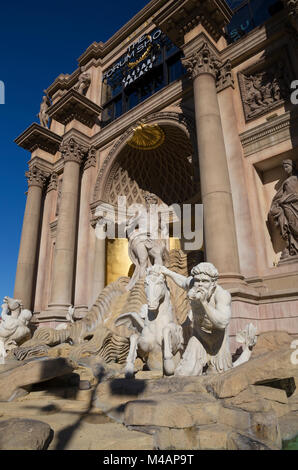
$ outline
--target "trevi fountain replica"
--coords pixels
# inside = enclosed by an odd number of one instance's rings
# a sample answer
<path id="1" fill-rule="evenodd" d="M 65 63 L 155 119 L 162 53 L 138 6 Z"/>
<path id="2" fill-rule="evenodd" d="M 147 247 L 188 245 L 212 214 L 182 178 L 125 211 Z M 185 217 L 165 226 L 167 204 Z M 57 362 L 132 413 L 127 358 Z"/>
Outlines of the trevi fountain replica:
<path id="1" fill-rule="evenodd" d="M 229 324 L 231 317 L 231 294 L 218 283 L 219 272 L 211 263 L 201 262 L 196 251 L 186 257 L 182 250 L 168 250 L 166 240 L 159 237 L 151 238 L 142 226 L 142 217 L 127 224 L 129 255 L 135 267 L 132 277 L 121 277 L 104 288 L 86 317 L 76 320 L 74 307 L 70 305 L 66 321 L 55 328 L 42 327 L 34 331 L 30 326 L 31 312 L 22 308 L 22 299 L 4 298 L 0 328 L 0 352 L 1 356 L 0 391 L 0 448 L 5 449 L 141 449 L 145 450 L 214 449 L 282 449 L 282 442 L 298 434 L 298 371 L 295 339 L 284 332 L 269 332 L 258 335 L 255 326 L 250 322 L 236 337 L 239 347 L 232 357 L 229 342 Z M 106 222 L 104 218 L 98 220 L 99 231 Z M 147 200 L 155 205 L 154 196 L 149 194 Z M 144 207 L 145 218 L 148 206 Z"/>

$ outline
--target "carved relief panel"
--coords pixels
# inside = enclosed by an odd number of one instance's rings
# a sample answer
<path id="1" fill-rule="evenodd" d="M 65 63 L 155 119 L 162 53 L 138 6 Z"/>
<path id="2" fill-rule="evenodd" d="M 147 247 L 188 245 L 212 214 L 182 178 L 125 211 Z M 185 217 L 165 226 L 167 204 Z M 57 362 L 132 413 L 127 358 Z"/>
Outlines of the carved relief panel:
<path id="1" fill-rule="evenodd" d="M 245 118 L 248 121 L 265 114 L 289 101 L 290 93 L 290 86 L 293 79 L 293 74 L 286 48 L 277 53 L 267 58 L 267 54 L 262 59 L 252 66 L 238 73 L 238 78 Z"/>

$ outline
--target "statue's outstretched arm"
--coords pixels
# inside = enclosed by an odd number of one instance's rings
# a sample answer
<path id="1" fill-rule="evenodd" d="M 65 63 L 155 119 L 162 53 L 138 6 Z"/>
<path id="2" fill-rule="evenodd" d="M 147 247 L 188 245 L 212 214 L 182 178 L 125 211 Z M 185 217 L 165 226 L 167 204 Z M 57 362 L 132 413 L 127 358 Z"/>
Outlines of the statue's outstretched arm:
<path id="1" fill-rule="evenodd" d="M 185 290 L 188 290 L 189 288 L 189 283 L 191 278 L 181 275 L 175 272 L 170 270 L 164 266 L 161 266 L 160 271 L 161 273 L 170 277 L 177 285 Z"/>

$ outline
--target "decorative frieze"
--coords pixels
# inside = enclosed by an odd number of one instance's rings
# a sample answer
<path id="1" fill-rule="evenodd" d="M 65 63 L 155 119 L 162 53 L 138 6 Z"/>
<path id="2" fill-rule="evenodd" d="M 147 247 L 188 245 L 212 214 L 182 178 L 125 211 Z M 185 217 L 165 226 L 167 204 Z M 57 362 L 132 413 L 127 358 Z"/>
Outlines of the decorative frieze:
<path id="1" fill-rule="evenodd" d="M 81 165 L 82 162 L 84 157 L 87 150 L 84 146 L 80 145 L 74 138 L 70 138 L 69 140 L 65 141 L 63 141 L 60 147 L 60 151 L 64 160 L 65 163 L 69 161 L 73 161 Z"/>
<path id="2" fill-rule="evenodd" d="M 43 188 L 47 179 L 48 175 L 47 175 L 36 165 L 32 165 L 30 169 L 25 173 L 26 179 L 27 177 L 28 185 L 29 187 L 33 186 L 37 186 L 41 188 Z"/>
<path id="3" fill-rule="evenodd" d="M 287 55 L 284 50 L 284 54 L 280 54 L 274 59 L 269 61 L 265 60 L 259 62 L 254 66 L 239 73 L 238 77 L 244 111 L 246 121 L 253 119 L 283 105 L 289 99 L 290 91 L 290 85 L 292 81 L 292 76 L 291 69 Z"/>

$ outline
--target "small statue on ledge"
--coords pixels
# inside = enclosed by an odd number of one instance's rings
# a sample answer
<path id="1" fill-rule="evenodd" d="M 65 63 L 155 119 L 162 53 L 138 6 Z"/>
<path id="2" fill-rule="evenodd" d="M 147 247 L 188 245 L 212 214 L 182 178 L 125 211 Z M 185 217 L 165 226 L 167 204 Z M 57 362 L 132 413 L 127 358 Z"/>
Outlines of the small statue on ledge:
<path id="1" fill-rule="evenodd" d="M 79 77 L 78 82 L 74 85 L 73 89 L 75 90 L 82 95 L 86 95 L 86 94 L 91 82 L 91 77 L 89 73 L 87 72 L 83 72 Z"/>
<path id="2" fill-rule="evenodd" d="M 269 216 L 273 219 L 275 226 L 279 228 L 281 236 L 286 243 L 286 246 L 281 255 L 281 261 L 298 255 L 298 178 L 296 174 L 296 163 L 289 159 L 283 160 L 283 169 L 286 175 L 286 178 L 277 192 L 272 201 Z"/>
<path id="3" fill-rule="evenodd" d="M 51 104 L 48 96 L 46 95 L 44 95 L 40 106 L 40 111 L 38 115 L 38 117 L 40 121 L 40 125 L 43 127 L 48 128 L 48 123 L 49 119 L 48 110 Z"/>

